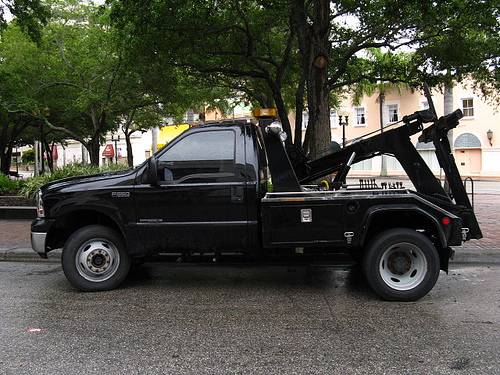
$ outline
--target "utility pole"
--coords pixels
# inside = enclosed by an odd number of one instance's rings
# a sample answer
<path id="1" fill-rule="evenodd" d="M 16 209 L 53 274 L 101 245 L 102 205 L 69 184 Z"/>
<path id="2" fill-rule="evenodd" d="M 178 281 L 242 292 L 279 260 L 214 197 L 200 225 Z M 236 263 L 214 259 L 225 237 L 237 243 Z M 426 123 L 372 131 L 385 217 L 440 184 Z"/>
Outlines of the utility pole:
<path id="1" fill-rule="evenodd" d="M 118 164 L 118 149 L 117 144 L 120 140 L 120 136 L 118 133 L 116 137 L 115 134 L 112 134 L 112 140 L 114 143 L 115 153 L 114 151 L 115 160 L 115 164 Z"/>
<path id="2" fill-rule="evenodd" d="M 34 145 L 35 163 L 34 176 L 38 176 L 39 172 L 39 142 L 35 140 Z"/>
<path id="3" fill-rule="evenodd" d="M 152 150 L 153 154 L 157 152 L 158 148 L 157 149 L 158 141 L 158 133 L 159 129 L 158 127 L 154 127 L 153 129 L 152 127 Z"/>

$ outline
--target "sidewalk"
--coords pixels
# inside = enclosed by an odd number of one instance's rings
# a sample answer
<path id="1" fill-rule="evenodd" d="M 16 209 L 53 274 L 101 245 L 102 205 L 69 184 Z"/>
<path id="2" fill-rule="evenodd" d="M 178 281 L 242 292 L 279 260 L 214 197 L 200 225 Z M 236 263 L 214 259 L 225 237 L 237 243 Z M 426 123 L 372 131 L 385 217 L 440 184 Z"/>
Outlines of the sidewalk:
<path id="1" fill-rule="evenodd" d="M 61 250 L 54 250 L 48 254 L 48 259 L 42 259 L 31 249 L 30 238 L 30 221 L 20 220 L 0 220 L 0 261 L 19 261 L 42 262 L 60 262 Z M 476 264 L 485 263 L 500 263 L 500 236 L 499 231 L 495 231 L 489 232 L 487 228 L 483 228 L 483 233 L 489 233 L 491 235 L 479 241 L 474 240 L 469 242 L 464 246 L 455 248 L 456 253 L 452 263 L 472 263 Z M 496 219 L 491 216 L 490 220 L 486 220 L 486 227 L 495 225 Z"/>

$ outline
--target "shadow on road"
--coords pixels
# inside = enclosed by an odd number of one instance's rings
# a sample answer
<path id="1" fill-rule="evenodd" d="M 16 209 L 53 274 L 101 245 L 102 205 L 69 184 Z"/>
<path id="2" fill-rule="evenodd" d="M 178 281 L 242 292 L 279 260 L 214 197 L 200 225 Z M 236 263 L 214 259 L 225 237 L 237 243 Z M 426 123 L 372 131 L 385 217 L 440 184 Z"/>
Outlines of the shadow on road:
<path id="1" fill-rule="evenodd" d="M 338 288 L 347 289 L 349 292 L 376 298 L 368 288 L 359 267 L 355 266 L 347 267 L 285 266 L 231 266 L 201 265 L 176 265 L 161 263 L 148 263 L 132 269 L 127 280 L 122 287 L 127 288 L 148 287 L 152 285 L 167 289 L 192 289 L 224 289 L 228 287 L 246 289 L 284 289 L 305 288 L 321 291 L 333 291 Z"/>

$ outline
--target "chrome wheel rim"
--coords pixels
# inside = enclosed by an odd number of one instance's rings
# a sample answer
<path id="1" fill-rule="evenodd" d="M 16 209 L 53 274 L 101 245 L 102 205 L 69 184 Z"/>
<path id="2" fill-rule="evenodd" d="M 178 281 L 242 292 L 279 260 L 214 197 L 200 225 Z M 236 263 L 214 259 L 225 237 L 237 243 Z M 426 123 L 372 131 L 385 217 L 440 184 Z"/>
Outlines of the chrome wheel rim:
<path id="1" fill-rule="evenodd" d="M 92 282 L 102 282 L 109 279 L 117 272 L 120 262 L 120 257 L 117 247 L 111 242 L 102 238 L 96 238 L 87 241 L 80 246 L 77 252 L 75 260 L 78 273 L 85 279 Z"/>
<path id="2" fill-rule="evenodd" d="M 422 250 L 417 246 L 411 243 L 404 242 L 393 245 L 386 249 L 381 258 L 379 265 L 379 271 L 382 279 L 386 285 L 393 289 L 400 291 L 408 291 L 420 285 L 424 279 L 427 273 L 427 260 Z"/>

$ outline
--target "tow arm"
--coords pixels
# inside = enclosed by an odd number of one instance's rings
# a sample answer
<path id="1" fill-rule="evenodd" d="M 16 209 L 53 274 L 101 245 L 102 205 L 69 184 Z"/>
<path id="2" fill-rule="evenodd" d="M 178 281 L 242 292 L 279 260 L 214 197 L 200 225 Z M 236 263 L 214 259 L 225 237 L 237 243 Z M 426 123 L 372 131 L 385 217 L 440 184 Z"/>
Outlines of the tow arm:
<path id="1" fill-rule="evenodd" d="M 337 152 L 331 153 L 316 160 L 299 163 L 293 163 L 296 175 L 300 183 L 306 183 L 336 172 L 333 184 L 333 189 L 339 189 L 344 181 L 352 164 L 384 154 L 394 156 L 400 163 L 419 194 L 426 199 L 461 218 L 463 223 L 462 233 L 465 240 L 482 238 L 482 234 L 473 209 L 462 181 L 447 137 L 448 131 L 456 127 L 463 116 L 462 110 L 457 110 L 438 119 L 428 86 L 424 84 L 424 91 L 430 108 L 403 117 L 402 121 L 403 125 L 373 132 L 353 141 L 348 145 Z M 412 143 L 410 137 L 421 132 L 419 142 L 430 142 L 434 144 L 438 161 L 446 176 L 450 189 L 449 194 L 444 190 L 440 182 L 433 174 Z M 426 123 L 432 123 L 427 128 L 423 128 Z"/>

